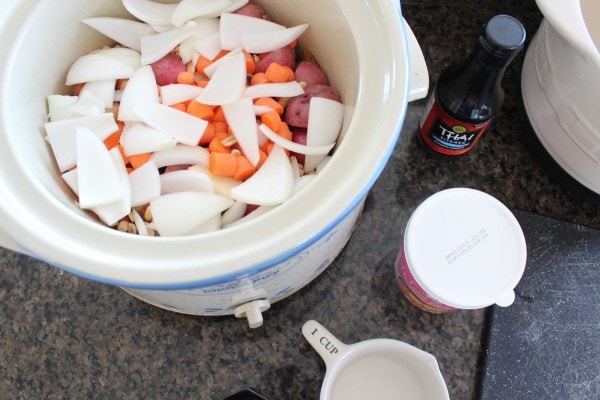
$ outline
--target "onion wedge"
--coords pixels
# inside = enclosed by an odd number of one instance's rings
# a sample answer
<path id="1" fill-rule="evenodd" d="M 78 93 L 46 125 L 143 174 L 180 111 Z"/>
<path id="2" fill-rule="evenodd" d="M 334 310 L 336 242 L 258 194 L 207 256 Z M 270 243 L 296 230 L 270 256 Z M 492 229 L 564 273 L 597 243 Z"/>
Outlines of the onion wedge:
<path id="1" fill-rule="evenodd" d="M 242 52 L 226 57 L 216 70 L 202 93 L 197 99 L 200 103 L 211 105 L 220 105 L 232 103 L 240 99 L 246 87 L 246 66 L 244 54 Z"/>
<path id="2" fill-rule="evenodd" d="M 267 53 L 281 48 L 288 45 L 301 36 L 309 26 L 307 23 L 282 30 L 278 30 L 258 33 L 246 33 L 241 36 L 242 44 L 245 50 L 250 53 Z"/>
<path id="3" fill-rule="evenodd" d="M 335 143 L 342 126 L 344 115 L 344 108 L 343 104 L 330 99 L 318 97 L 312 97 L 310 101 L 306 143 L 307 146 L 317 146 Z M 316 155 L 312 154 L 307 154 L 304 165 L 305 171 L 308 172 L 313 171 L 321 161 L 325 158 L 325 154 Z"/>
<path id="4" fill-rule="evenodd" d="M 133 111 L 134 107 L 141 102 L 148 102 L 159 103 L 159 98 L 155 76 L 151 66 L 143 66 L 137 69 L 131 77 L 122 94 L 118 114 L 118 120 L 123 121 L 142 121 L 139 115 Z"/>
<path id="5" fill-rule="evenodd" d="M 140 102 L 133 107 L 133 111 L 139 116 L 141 120 L 151 127 L 169 135 L 180 143 L 192 146 L 197 145 L 207 126 L 208 122 L 204 120 L 162 104 L 150 102 Z"/>
<path id="6" fill-rule="evenodd" d="M 220 14 L 231 5 L 231 0 L 180 0 L 170 18 L 171 23 L 175 26 L 180 26 L 193 19 L 199 17 L 205 17 L 208 15 Z"/>
<path id="7" fill-rule="evenodd" d="M 313 146 L 303 145 L 299 143 L 294 142 L 284 138 L 271 130 L 269 127 L 264 124 L 260 124 L 259 129 L 264 135 L 278 145 L 284 148 L 293 152 L 298 153 L 309 155 L 327 155 L 332 148 L 334 147 L 335 143 L 319 146 Z"/>
<path id="8" fill-rule="evenodd" d="M 256 33 L 261 33 L 277 31 L 282 31 L 286 29 L 285 27 L 276 23 L 259 18 L 251 17 L 239 14 L 229 13 L 223 13 L 220 17 L 220 31 L 221 47 L 226 50 L 231 50 L 243 46 L 242 38 L 245 34 Z"/>
<path id="9" fill-rule="evenodd" d="M 200 146 L 190 146 L 179 144 L 174 147 L 175 148 L 154 152 L 151 156 L 151 160 L 156 164 L 157 168 L 174 165 L 198 165 L 205 168 L 208 168 L 210 155 L 208 150 Z"/>
<path id="10" fill-rule="evenodd" d="M 198 170 L 191 169 L 168 172 L 160 175 L 161 185 L 161 194 L 174 193 L 172 192 L 195 191 L 210 193 L 214 193 L 214 187 L 210 177 L 205 173 Z"/>
<path id="11" fill-rule="evenodd" d="M 280 204 L 287 200 L 293 192 L 294 184 L 294 180 L 293 173 L 289 158 L 283 148 L 279 145 L 275 145 L 264 163 L 256 173 L 239 185 L 231 189 L 230 194 L 233 199 L 244 202 L 248 204 L 267 205 L 275 205 Z"/>
<path id="12" fill-rule="evenodd" d="M 297 81 L 290 81 L 292 82 L 278 83 L 269 83 L 253 85 L 246 88 L 242 96 L 254 99 L 262 97 L 294 97 L 305 93 L 303 88 Z"/>
<path id="13" fill-rule="evenodd" d="M 161 150 L 171 149 L 176 146 L 177 141 L 170 136 L 162 132 L 147 126 L 141 123 L 130 123 L 125 125 L 120 138 L 120 143 L 126 156 L 130 156 L 138 154 L 153 152 Z"/>
<path id="14" fill-rule="evenodd" d="M 161 100 L 162 104 L 166 105 L 170 105 L 195 99 L 201 94 L 204 89 L 200 87 L 192 85 L 186 84 L 170 84 L 162 86 L 160 91 L 161 95 Z"/>
<path id="15" fill-rule="evenodd" d="M 251 99 L 247 98 L 243 98 L 233 103 L 223 105 L 222 107 L 226 120 L 243 152 L 253 166 L 257 165 L 260 159 L 256 120 L 253 103 Z"/>
<path id="16" fill-rule="evenodd" d="M 155 33 L 154 29 L 149 25 L 145 23 L 128 19 L 109 17 L 93 17 L 83 19 L 82 22 L 104 35 L 124 46 L 140 52 L 141 50 L 141 36 L 150 35 Z"/>
<path id="17" fill-rule="evenodd" d="M 160 26 L 171 25 L 170 18 L 172 14 L 177 6 L 177 4 L 165 4 L 148 0 L 122 0 L 123 6 L 135 17 L 151 25 L 156 25 Z"/>
<path id="18" fill-rule="evenodd" d="M 155 163 L 151 160 L 150 160 L 130 173 L 128 176 L 130 184 L 132 201 L 132 206 L 135 207 L 147 204 L 154 199 L 161 195 L 161 183 L 158 169 Z"/>
<path id="19" fill-rule="evenodd" d="M 145 65 L 151 64 L 159 60 L 173 50 L 178 45 L 196 32 L 197 24 L 193 21 L 188 21 L 185 25 L 162 32 L 144 36 L 141 37 L 141 63 Z"/>
<path id="20" fill-rule="evenodd" d="M 227 209 L 233 204 L 233 200 L 224 196 L 208 193 L 187 191 L 189 192 L 183 192 L 171 193 L 163 195 L 150 202 L 150 207 L 153 217 L 153 225 L 161 236 L 180 236 L 186 234 L 203 223 L 216 216 L 220 216 L 221 212 Z"/>

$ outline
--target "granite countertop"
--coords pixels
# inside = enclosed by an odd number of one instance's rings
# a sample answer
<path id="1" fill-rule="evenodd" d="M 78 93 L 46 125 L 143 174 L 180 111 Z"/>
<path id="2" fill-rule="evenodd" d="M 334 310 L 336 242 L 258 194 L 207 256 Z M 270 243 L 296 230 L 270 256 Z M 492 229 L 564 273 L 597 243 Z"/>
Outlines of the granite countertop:
<path id="1" fill-rule="evenodd" d="M 325 364 L 301 336 L 302 322 L 315 318 L 346 344 L 377 337 L 399 339 L 436 355 L 453 400 L 474 398 L 485 311 L 481 310 L 435 315 L 420 311 L 406 301 L 396 285 L 392 268 L 408 217 L 424 198 L 442 189 L 461 186 L 484 190 L 512 208 L 600 229 L 599 204 L 581 197 L 554 176 L 526 145 L 526 139 L 532 132 L 520 101 L 519 82 L 523 51 L 506 72 L 504 83 L 507 98 L 503 109 L 474 151 L 459 159 L 448 160 L 429 156 L 416 146 L 414 132 L 425 101 L 410 103 L 400 141 L 382 175 L 367 198 L 363 214 L 345 250 L 324 273 L 299 292 L 273 305 L 265 315 L 265 326 L 252 331 L 245 322 L 232 317 L 193 317 L 165 311 L 137 300 L 119 289 L 70 275 L 27 256 L 0 249 L 0 392 L 5 399 L 217 399 L 245 387 L 253 387 L 271 399 L 318 399 Z M 531 39 L 542 18 L 533 0 L 427 0 L 402 2 L 403 12 L 422 46 L 432 80 L 436 79 L 442 68 L 450 62 L 463 59 L 471 47 L 479 26 L 496 13 L 508 13 L 522 20 Z"/>

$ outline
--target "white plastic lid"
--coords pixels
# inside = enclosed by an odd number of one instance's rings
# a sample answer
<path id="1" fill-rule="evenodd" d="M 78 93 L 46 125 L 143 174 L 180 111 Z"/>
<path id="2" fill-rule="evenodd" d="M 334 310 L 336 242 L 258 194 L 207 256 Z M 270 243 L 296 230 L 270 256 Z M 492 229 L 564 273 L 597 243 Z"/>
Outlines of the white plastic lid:
<path id="1" fill-rule="evenodd" d="M 495 198 L 478 190 L 463 188 L 455 188 L 441 191 L 426 199 L 413 213 L 406 227 L 404 245 L 407 262 L 411 272 L 418 283 L 430 296 L 443 303 L 456 308 L 467 309 L 483 308 L 495 303 L 501 306 L 508 306 L 513 303 L 515 296 L 513 290 L 521 278 L 525 268 L 527 252 L 525 239 L 521 227 L 511 211 Z"/>

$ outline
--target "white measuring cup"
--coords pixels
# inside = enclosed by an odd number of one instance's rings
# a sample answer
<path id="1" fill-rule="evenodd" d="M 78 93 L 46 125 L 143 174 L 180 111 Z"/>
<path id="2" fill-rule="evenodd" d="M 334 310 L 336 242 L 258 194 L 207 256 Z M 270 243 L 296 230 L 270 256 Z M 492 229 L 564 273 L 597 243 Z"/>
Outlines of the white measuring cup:
<path id="1" fill-rule="evenodd" d="M 325 362 L 326 372 L 322 385 L 320 396 L 320 400 L 362 400 L 366 399 L 389 400 L 444 400 L 449 399 L 448 391 L 437 362 L 434 356 L 406 343 L 391 339 L 372 339 L 349 345 L 342 343 L 318 322 L 309 319 L 303 326 L 302 331 L 304 336 Z"/>

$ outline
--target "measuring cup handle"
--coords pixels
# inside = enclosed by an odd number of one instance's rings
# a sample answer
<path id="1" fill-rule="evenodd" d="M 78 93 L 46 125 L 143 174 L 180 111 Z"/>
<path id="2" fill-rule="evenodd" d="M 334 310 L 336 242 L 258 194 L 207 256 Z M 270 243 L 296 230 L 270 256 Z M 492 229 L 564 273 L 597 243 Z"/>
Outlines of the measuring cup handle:
<path id="1" fill-rule="evenodd" d="M 327 368 L 329 368 L 344 352 L 346 348 L 346 345 L 340 341 L 319 323 L 313 320 L 309 320 L 303 325 L 302 330 L 303 335 L 313 348 L 314 348 L 324 361 Z"/>

